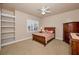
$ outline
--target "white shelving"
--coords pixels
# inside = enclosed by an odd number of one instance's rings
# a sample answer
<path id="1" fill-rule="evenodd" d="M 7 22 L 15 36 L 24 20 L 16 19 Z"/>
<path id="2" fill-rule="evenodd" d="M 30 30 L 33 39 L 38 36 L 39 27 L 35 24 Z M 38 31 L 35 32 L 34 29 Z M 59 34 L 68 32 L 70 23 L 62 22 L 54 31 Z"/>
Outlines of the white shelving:
<path id="1" fill-rule="evenodd" d="M 1 18 L 1 44 L 4 45 L 5 45 L 15 40 L 15 14 L 14 16 L 15 12 L 4 9 L 2 9 Z"/>
<path id="2" fill-rule="evenodd" d="M 9 31 L 5 32 L 2 32 L 2 34 L 14 33 L 16 32 L 13 31 Z"/>
<path id="3" fill-rule="evenodd" d="M 7 17 L 15 18 L 15 16 L 14 15 L 4 14 L 6 13 L 1 13 L 2 16 Z"/>
<path id="4" fill-rule="evenodd" d="M 12 23 L 16 23 L 13 21 L 2 20 L 1 22 L 5 22 Z"/>
<path id="5" fill-rule="evenodd" d="M 2 40 L 7 40 L 8 39 L 15 38 L 13 36 L 11 37 L 2 38 Z"/>
<path id="6" fill-rule="evenodd" d="M 2 28 L 14 28 L 14 26 L 2 26 Z"/>
<path id="7" fill-rule="evenodd" d="M 15 37 L 8 37 L 10 38 L 2 39 L 2 42 L 0 43 L 4 44 L 14 41 Z"/>

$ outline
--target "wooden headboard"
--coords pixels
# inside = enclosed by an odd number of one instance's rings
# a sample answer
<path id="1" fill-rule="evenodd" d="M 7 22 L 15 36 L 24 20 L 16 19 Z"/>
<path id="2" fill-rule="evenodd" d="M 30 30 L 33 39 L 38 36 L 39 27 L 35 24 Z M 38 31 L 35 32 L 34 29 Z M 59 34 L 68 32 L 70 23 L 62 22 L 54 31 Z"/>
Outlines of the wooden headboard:
<path id="1" fill-rule="evenodd" d="M 55 34 L 55 27 L 44 27 L 44 30 L 53 31 Z"/>

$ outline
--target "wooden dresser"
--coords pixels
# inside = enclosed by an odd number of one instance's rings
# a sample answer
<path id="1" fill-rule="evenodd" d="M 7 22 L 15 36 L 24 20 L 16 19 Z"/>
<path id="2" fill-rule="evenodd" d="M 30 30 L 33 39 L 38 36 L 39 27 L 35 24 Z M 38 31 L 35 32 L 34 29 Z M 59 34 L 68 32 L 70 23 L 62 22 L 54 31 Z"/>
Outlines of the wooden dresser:
<path id="1" fill-rule="evenodd" d="M 79 35 L 77 38 L 76 34 L 72 34 L 71 37 L 70 41 L 71 49 L 71 54 L 74 55 L 79 55 Z"/>

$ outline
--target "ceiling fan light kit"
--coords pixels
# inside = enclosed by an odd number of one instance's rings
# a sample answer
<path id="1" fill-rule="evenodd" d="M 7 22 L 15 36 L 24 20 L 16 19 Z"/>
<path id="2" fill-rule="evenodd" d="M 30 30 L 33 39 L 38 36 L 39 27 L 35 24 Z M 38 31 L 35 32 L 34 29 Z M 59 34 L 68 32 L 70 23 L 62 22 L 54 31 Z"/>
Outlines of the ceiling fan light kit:
<path id="1" fill-rule="evenodd" d="M 44 15 L 47 13 L 43 12 L 40 14 Z"/>

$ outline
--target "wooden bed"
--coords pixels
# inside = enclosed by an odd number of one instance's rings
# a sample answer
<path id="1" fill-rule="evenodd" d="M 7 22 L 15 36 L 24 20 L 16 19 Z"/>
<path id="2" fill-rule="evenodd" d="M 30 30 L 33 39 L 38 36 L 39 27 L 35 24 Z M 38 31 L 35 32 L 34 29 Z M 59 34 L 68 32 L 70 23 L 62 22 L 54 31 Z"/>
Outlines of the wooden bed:
<path id="1" fill-rule="evenodd" d="M 53 33 L 54 35 L 54 37 L 53 37 L 49 40 L 46 42 L 46 38 L 43 36 L 38 35 L 34 34 L 32 34 L 33 40 L 41 43 L 45 46 L 52 40 L 55 39 L 55 27 L 45 27 L 44 30 L 53 31 L 52 35 Z M 41 33 L 42 33 L 42 32 L 41 31 Z"/>

